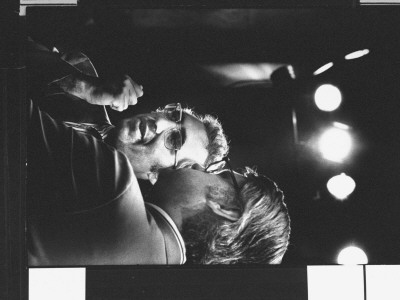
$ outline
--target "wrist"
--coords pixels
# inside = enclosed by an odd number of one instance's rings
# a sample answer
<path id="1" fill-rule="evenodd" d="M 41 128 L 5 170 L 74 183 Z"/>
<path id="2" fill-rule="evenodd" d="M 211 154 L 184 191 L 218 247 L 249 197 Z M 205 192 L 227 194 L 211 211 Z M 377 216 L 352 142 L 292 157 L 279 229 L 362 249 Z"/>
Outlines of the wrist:
<path id="1" fill-rule="evenodd" d="M 57 85 L 65 92 L 73 95 L 89 102 L 90 103 L 95 89 L 95 85 L 94 80 L 83 74 L 71 74 L 53 83 Z"/>

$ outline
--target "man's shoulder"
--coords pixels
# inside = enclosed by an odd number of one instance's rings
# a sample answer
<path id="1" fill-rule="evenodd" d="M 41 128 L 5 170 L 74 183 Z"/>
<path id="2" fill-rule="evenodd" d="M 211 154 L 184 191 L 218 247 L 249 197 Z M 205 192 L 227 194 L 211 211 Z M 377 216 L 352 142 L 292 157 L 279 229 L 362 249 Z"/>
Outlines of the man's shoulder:
<path id="1" fill-rule="evenodd" d="M 176 225 L 172 219 L 164 210 L 157 206 L 151 203 L 145 202 L 146 208 L 147 210 L 155 220 L 162 233 L 164 237 L 166 252 L 167 260 L 167 264 L 184 264 L 186 260 L 186 250 L 184 242 L 182 237 Z"/>

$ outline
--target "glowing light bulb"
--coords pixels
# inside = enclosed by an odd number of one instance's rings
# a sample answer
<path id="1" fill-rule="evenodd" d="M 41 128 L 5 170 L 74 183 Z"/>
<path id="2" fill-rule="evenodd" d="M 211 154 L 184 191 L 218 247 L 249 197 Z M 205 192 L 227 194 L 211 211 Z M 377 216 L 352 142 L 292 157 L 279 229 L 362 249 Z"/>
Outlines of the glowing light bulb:
<path id="1" fill-rule="evenodd" d="M 313 75 L 318 75 L 326 71 L 332 67 L 334 65 L 333 62 L 330 62 L 322 66 L 313 72 Z"/>
<path id="2" fill-rule="evenodd" d="M 330 193 L 336 198 L 340 200 L 343 200 L 347 198 L 354 191 L 356 186 L 355 182 L 351 177 L 346 175 L 345 173 L 341 173 L 340 175 L 337 175 L 331 178 L 327 183 L 327 188 Z"/>
<path id="3" fill-rule="evenodd" d="M 344 129 L 336 127 L 333 127 L 326 130 L 321 136 L 318 142 L 318 146 L 319 150 L 324 158 L 331 161 L 336 162 L 341 162 L 348 156 L 351 151 L 352 147 L 352 139 L 348 131 Z"/>
<path id="4" fill-rule="evenodd" d="M 338 256 L 337 260 L 338 264 L 347 265 L 349 265 L 368 264 L 368 258 L 364 251 L 361 249 L 352 245 L 341 250 Z"/>
<path id="5" fill-rule="evenodd" d="M 370 52 L 369 49 L 362 49 L 364 50 L 360 50 L 347 54 L 345 57 L 346 60 L 350 60 L 359 58 L 366 55 Z"/>
<path id="6" fill-rule="evenodd" d="M 340 105 L 342 101 L 342 96 L 340 91 L 336 86 L 329 84 L 324 84 L 320 86 L 319 86 L 316 91 L 314 97 L 314 99 L 315 103 L 320 110 L 325 111 L 333 111 L 337 109 Z"/>

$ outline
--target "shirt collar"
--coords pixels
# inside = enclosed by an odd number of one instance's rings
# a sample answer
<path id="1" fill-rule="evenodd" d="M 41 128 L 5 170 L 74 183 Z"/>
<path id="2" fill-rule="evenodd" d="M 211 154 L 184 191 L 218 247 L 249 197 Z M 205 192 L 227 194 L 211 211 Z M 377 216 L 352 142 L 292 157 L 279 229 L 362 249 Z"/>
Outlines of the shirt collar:
<path id="1" fill-rule="evenodd" d="M 180 264 L 184 264 L 186 261 L 186 250 L 184 241 L 176 225 L 170 216 L 161 208 L 151 203 L 146 202 L 146 205 L 153 208 L 153 209 L 157 211 L 162 218 L 169 226 L 168 226 L 171 230 L 173 234 L 173 239 L 178 247 L 180 252 Z"/>
<path id="2" fill-rule="evenodd" d="M 99 139 L 104 140 L 107 136 L 110 130 L 116 127 L 112 125 L 107 123 L 100 124 L 86 123 L 79 123 L 73 122 L 65 121 L 63 122 L 66 126 L 71 127 L 77 131 L 87 133 Z"/>

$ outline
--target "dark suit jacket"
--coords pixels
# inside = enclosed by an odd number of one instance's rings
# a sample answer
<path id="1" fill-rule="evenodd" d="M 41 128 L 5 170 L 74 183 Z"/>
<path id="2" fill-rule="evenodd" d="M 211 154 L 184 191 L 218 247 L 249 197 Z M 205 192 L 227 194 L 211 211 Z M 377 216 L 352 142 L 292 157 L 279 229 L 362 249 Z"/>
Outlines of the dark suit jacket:
<path id="1" fill-rule="evenodd" d="M 79 131 L 52 117 L 30 101 L 29 105 L 28 138 L 28 176 L 27 184 L 28 240 L 29 266 L 54 266 L 142 264 L 182 264 L 185 260 L 185 250 L 183 241 L 175 225 L 166 213 L 159 208 L 144 202 L 138 183 L 129 161 L 125 155 L 102 141 L 101 136 L 96 136 L 87 130 Z M 56 96 L 63 100 L 84 101 L 59 92 Z M 66 66 L 65 71 L 77 71 Z M 52 59 L 57 58 L 54 53 Z"/>

